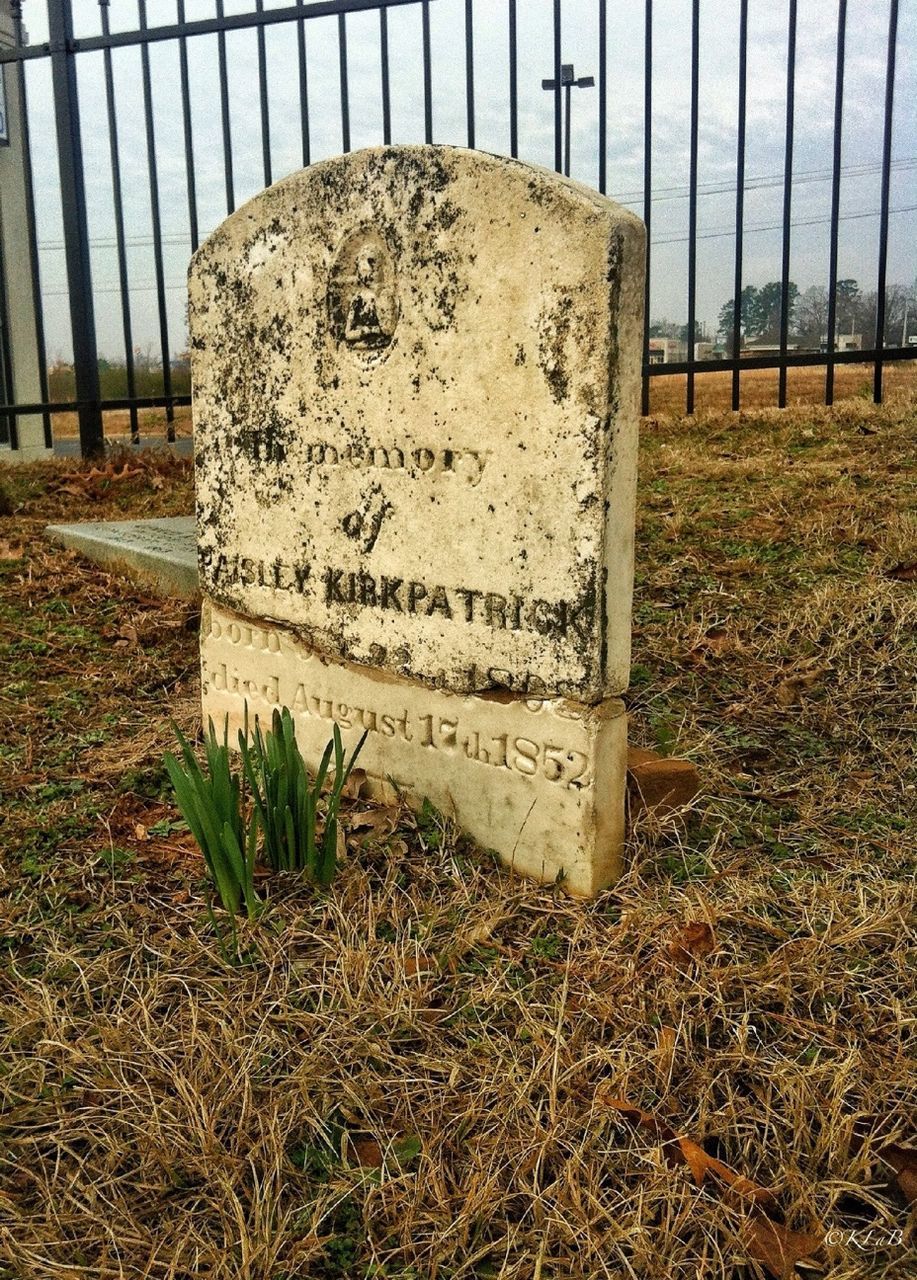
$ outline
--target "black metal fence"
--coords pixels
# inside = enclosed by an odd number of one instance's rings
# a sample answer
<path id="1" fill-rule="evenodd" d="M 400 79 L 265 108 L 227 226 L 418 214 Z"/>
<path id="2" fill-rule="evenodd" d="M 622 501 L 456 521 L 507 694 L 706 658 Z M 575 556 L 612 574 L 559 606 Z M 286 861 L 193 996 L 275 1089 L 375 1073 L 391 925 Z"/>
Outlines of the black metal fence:
<path id="1" fill-rule="evenodd" d="M 6 326 L 0 327 L 0 428 L 5 416 L 15 446 L 17 416 L 43 414 L 46 442 L 50 445 L 52 413 L 77 412 L 82 452 L 92 455 L 103 447 L 103 412 L 129 410 L 133 438 L 138 438 L 140 409 L 165 408 L 170 439 L 174 409 L 191 401 L 174 386 L 166 292 L 162 215 L 150 47 L 169 41 L 179 54 L 182 145 L 190 248 L 196 248 L 201 236 L 189 42 L 209 38 L 217 43 L 222 170 L 227 213 L 235 207 L 234 143 L 230 110 L 228 34 L 253 29 L 257 39 L 257 109 L 264 185 L 275 181 L 266 30 L 281 23 L 296 39 L 298 75 L 284 90 L 298 99 L 301 163 L 310 164 L 310 99 L 306 50 L 308 24 L 320 18 L 337 18 L 340 149 L 351 147 L 351 83 L 347 17 L 369 11 L 377 16 L 381 143 L 392 141 L 392 63 L 389 32 L 390 11 L 405 6 L 419 11 L 423 72 L 417 87 L 427 141 L 434 142 L 434 82 L 431 52 L 431 7 L 439 0 L 308 0 L 271 8 L 256 0 L 251 12 L 226 13 L 223 0 L 214 0 L 213 16 L 189 21 L 184 0 L 174 0 L 177 22 L 150 26 L 146 0 L 136 0 L 136 27 L 125 31 L 111 30 L 108 0 L 100 0 L 97 34 L 74 36 L 73 0 L 46 0 L 48 39 L 26 45 L 21 0 L 11 0 L 17 47 L 0 50 L 0 63 L 19 64 L 18 95 L 23 125 L 28 212 L 27 236 L 36 300 L 35 336 L 41 367 L 41 400 L 14 404 Z M 643 0 L 643 173 L 642 214 L 651 238 L 646 273 L 647 323 L 644 341 L 643 408 L 648 411 L 650 380 L 661 375 L 685 375 L 685 411 L 694 412 L 697 376 L 720 370 L 732 373 L 732 408 L 740 408 L 743 370 L 769 369 L 778 371 L 778 404 L 786 405 L 788 369 L 804 366 L 824 366 L 824 403 L 833 403 L 836 366 L 847 361 L 872 365 L 872 396 L 880 402 L 887 363 L 917 357 L 917 346 L 891 343 L 885 327 L 895 76 L 899 34 L 899 0 L 879 0 L 887 15 L 875 324 L 867 350 L 838 350 L 838 261 L 848 2 L 838 0 L 830 18 L 836 25 L 826 337 L 822 350 L 797 351 L 790 344 L 790 272 L 793 223 L 797 0 L 787 0 L 779 337 L 768 352 L 753 354 L 742 344 L 745 225 L 749 0 L 739 0 L 737 146 L 735 188 L 733 321 L 727 344 L 717 360 L 696 358 L 698 261 L 701 0 L 684 0 L 690 7 L 690 106 L 684 126 L 689 155 L 685 359 L 652 362 L 649 300 L 654 267 L 653 204 L 654 43 L 658 35 L 652 0 Z M 50 65 L 73 355 L 75 395 L 55 401 L 49 391 L 39 274 L 26 70 L 37 61 Z M 77 69 L 82 56 L 102 52 L 121 329 L 125 354 L 126 396 L 106 397 L 101 392 L 93 291 Z M 114 49 L 139 48 L 161 370 L 161 394 L 138 394 L 124 201 L 119 114 L 112 63 Z M 572 67 L 564 61 L 566 12 L 561 0 L 550 0 L 550 47 L 543 51 L 554 76 L 543 83 L 553 94 L 554 167 L 569 172 Z M 610 19 L 607 0 L 596 0 L 598 142 L 595 186 L 605 193 L 608 180 Z M 519 156 L 519 34 L 531 14 L 528 1 L 501 0 L 508 56 L 505 72 L 508 89 L 507 152 Z M 464 62 L 464 136 L 435 140 L 476 146 L 475 1 L 465 0 L 461 58 Z"/>

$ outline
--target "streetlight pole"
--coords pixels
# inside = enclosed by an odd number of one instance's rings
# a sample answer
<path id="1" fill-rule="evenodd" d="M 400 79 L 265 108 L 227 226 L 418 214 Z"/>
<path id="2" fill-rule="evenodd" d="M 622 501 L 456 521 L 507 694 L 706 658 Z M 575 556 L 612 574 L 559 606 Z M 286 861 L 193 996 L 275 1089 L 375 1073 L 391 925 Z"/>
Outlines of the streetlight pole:
<path id="1" fill-rule="evenodd" d="M 565 109 L 564 132 L 564 149 L 563 172 L 566 177 L 570 177 L 571 157 L 571 95 L 573 87 L 585 88 L 594 86 L 595 82 L 593 76 L 575 78 L 574 64 L 562 64 L 560 84 L 564 91 Z M 544 90 L 554 91 L 558 87 L 555 79 L 542 79 L 542 86 Z"/>

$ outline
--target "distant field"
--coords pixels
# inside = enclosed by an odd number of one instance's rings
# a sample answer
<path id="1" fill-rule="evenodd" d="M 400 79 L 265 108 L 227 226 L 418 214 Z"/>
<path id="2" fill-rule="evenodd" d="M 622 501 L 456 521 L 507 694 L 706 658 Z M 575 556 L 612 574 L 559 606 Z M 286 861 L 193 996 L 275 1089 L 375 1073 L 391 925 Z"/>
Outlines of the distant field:
<path id="1" fill-rule="evenodd" d="M 128 444 L 130 436 L 130 413 L 126 410 L 108 411 L 103 415 L 105 438 Z M 141 433 L 145 436 L 162 435 L 162 440 L 166 440 L 167 426 L 165 409 L 158 408 L 139 410 L 138 421 Z M 52 415 L 52 425 L 55 438 L 75 438 L 79 436 L 78 418 L 74 412 Z M 191 436 L 191 409 L 187 405 L 175 409 L 175 428 L 177 437 Z"/>
<path id="2" fill-rule="evenodd" d="M 749 369 L 741 372 L 741 409 L 777 407 L 779 370 Z M 825 369 L 823 365 L 788 369 L 787 398 L 790 405 L 824 405 Z M 699 373 L 695 379 L 695 407 L 697 411 L 729 409 L 732 402 L 732 372 L 724 371 Z M 835 382 L 834 399 L 871 399 L 873 390 L 873 366 L 869 364 L 835 365 Z M 682 375 L 653 377 L 650 381 L 650 413 L 684 413 L 686 377 Z M 887 399 L 917 395 L 917 361 L 900 361 L 884 366 L 884 388 Z"/>
<path id="3" fill-rule="evenodd" d="M 776 407 L 778 395 L 778 370 L 749 369 L 741 373 L 741 408 L 746 409 Z M 788 370 L 788 400 L 791 405 L 824 405 L 825 367 L 815 366 Z M 697 411 L 729 409 L 731 405 L 732 376 L 729 370 L 699 374 L 695 380 L 695 406 Z M 685 375 L 654 377 L 650 385 L 650 414 L 682 414 L 685 406 Z M 873 367 L 867 364 L 835 366 L 835 400 L 871 399 Z M 898 362 L 885 367 L 884 381 L 886 398 L 892 401 L 917 395 L 917 364 L 916 360 Z M 106 439 L 128 442 L 130 433 L 130 415 L 125 409 L 104 414 Z M 165 441 L 167 424 L 164 409 L 146 409 L 138 413 L 140 428 L 144 436 L 161 434 Z M 78 436 L 77 416 L 73 413 L 53 415 L 53 429 L 57 438 L 74 438 Z M 175 430 L 178 437 L 191 435 L 191 411 L 189 407 L 178 407 L 175 412 Z"/>

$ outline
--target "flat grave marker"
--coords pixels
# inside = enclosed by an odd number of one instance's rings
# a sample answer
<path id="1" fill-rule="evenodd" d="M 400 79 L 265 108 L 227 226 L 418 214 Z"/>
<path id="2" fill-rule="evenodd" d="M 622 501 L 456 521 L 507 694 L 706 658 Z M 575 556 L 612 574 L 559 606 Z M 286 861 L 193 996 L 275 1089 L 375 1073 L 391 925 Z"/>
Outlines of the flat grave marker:
<path id="1" fill-rule="evenodd" d="M 199 589 L 194 516 L 125 521 L 87 522 L 47 526 L 45 533 L 54 542 L 75 551 L 111 570 L 124 572 L 150 585 L 162 594 L 195 597 Z"/>

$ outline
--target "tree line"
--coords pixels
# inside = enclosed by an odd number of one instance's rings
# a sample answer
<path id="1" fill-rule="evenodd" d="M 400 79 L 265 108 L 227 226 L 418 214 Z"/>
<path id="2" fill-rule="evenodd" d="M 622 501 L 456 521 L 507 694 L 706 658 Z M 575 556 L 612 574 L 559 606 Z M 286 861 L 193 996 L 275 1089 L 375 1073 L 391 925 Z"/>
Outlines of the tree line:
<path id="1" fill-rule="evenodd" d="M 754 342 L 777 343 L 780 339 L 783 285 L 778 280 L 760 286 L 748 285 L 741 292 L 739 346 Z M 818 349 L 827 339 L 829 293 L 825 286 L 813 285 L 802 292 L 792 280 L 788 285 L 788 333 L 793 344 Z M 873 346 L 878 291 L 863 290 L 855 278 L 838 279 L 835 319 L 836 334 L 862 334 L 864 347 Z M 886 290 L 885 344 L 890 346 L 905 345 L 909 337 L 917 334 L 917 285 L 911 286 L 891 285 Z M 719 309 L 717 336 L 727 350 L 733 346 L 733 329 L 735 318 L 735 300 L 731 299 Z M 659 320 L 650 325 L 650 337 L 669 337 L 688 342 L 688 325 Z M 699 342 L 704 336 L 700 322 L 696 322 L 694 340 Z"/>

